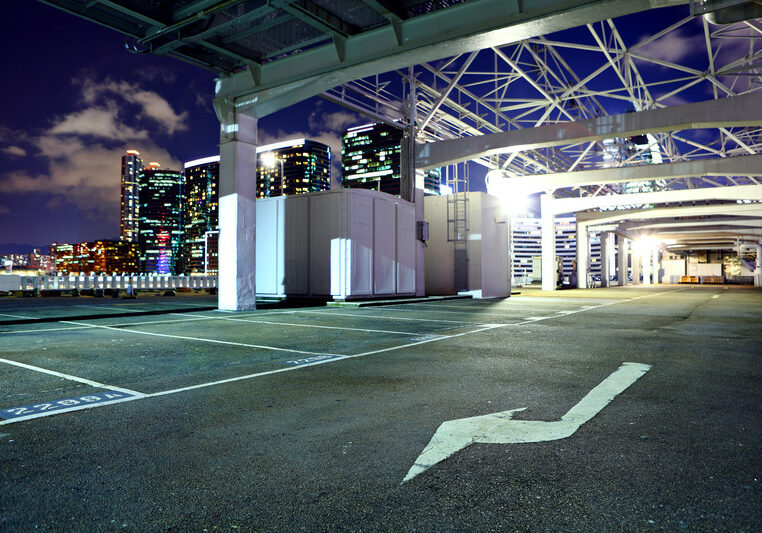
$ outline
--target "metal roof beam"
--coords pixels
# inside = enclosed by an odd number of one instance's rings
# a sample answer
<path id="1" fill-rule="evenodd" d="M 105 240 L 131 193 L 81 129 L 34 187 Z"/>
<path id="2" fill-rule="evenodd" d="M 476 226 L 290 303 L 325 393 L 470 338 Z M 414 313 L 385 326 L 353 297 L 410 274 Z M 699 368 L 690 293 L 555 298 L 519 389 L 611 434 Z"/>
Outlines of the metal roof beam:
<path id="1" fill-rule="evenodd" d="M 762 154 L 755 155 L 718 158 L 697 159 L 672 163 L 648 164 L 550 174 L 510 177 L 508 182 L 511 187 L 523 194 L 529 194 L 567 187 L 577 187 L 601 184 L 622 183 L 655 179 L 675 179 L 693 177 L 720 176 L 762 176 Z"/>
<path id="2" fill-rule="evenodd" d="M 589 197 L 555 199 L 551 200 L 550 205 L 555 214 L 578 212 L 589 209 L 609 207 L 620 207 L 630 205 L 634 205 L 712 200 L 753 200 L 762 201 L 762 185 L 745 185 L 741 186 L 714 187 L 625 194 L 618 194 Z"/>
<path id="3" fill-rule="evenodd" d="M 416 145 L 416 167 L 420 169 L 430 169 L 489 155 L 518 152 L 534 149 L 652 133 L 727 126 L 755 126 L 762 123 L 762 92 L 664 108 L 599 117 L 582 121 L 548 124 L 536 127 Z"/>
<path id="4" fill-rule="evenodd" d="M 348 81 L 460 54 L 467 53 L 585 24 L 593 20 L 603 20 L 662 6 L 687 3 L 687 0 L 535 0 L 531 2 L 507 2 L 503 0 L 471 0 L 464 3 L 401 21 L 397 32 L 391 24 L 348 37 L 340 48 L 332 44 L 319 45 L 282 59 L 260 65 L 255 71 L 232 74 L 218 82 L 217 97 L 236 105 L 240 112 L 262 117 Z"/>

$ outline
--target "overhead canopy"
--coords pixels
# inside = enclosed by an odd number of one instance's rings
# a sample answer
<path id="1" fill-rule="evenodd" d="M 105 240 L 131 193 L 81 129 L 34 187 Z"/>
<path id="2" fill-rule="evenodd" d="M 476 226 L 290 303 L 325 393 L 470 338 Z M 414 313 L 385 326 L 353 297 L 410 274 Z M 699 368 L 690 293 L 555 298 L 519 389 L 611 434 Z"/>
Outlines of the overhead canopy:
<path id="1" fill-rule="evenodd" d="M 233 98 L 296 83 L 297 101 L 353 79 L 563 29 L 661 6 L 688 3 L 684 0 L 535 0 L 531 2 L 514 2 L 503 0 L 412 0 L 397 1 L 379 0 L 162 0 L 39 0 L 119 31 L 131 38 L 127 45 L 134 52 L 173 56 L 213 70 L 235 81 L 217 92 Z M 258 103 L 246 102 L 250 112 L 261 117 L 293 103 L 293 99 L 263 107 Z M 303 84 L 311 78 L 332 73 L 306 91 Z M 268 94 L 266 99 L 271 101 L 281 95 Z"/>

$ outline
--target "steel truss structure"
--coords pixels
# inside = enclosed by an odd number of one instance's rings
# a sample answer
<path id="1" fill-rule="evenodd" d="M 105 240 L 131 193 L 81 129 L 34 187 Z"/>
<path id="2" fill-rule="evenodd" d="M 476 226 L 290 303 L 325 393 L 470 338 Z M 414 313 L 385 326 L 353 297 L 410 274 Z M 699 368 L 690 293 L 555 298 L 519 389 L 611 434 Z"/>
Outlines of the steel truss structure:
<path id="1" fill-rule="evenodd" d="M 325 92 L 323 96 L 377 120 L 406 125 L 409 105 L 404 88 L 415 82 L 418 141 L 427 142 L 464 137 L 661 108 L 682 103 L 739 96 L 762 90 L 762 22 L 753 19 L 726 26 L 714 26 L 702 17 L 692 17 L 684 6 L 664 9 L 666 18 L 658 11 L 649 12 L 649 26 L 635 40 L 624 38 L 623 27 L 630 34 L 643 15 L 633 15 L 604 21 L 554 35 L 545 35 L 413 67 L 413 72 L 402 70 L 350 82 Z M 483 157 L 475 161 L 484 167 L 503 169 L 509 177 L 579 171 L 761 153 L 762 147 L 762 126 L 724 127 L 708 130 L 691 130 L 649 134 L 637 139 L 617 138 Z M 630 191 L 752 184 L 760 183 L 756 176 L 695 176 L 672 178 L 625 188 Z M 620 185 L 599 184 L 558 189 L 558 196 L 583 196 L 625 192 Z M 672 18 L 678 13 L 685 15 L 665 27 L 656 27 L 656 21 Z"/>

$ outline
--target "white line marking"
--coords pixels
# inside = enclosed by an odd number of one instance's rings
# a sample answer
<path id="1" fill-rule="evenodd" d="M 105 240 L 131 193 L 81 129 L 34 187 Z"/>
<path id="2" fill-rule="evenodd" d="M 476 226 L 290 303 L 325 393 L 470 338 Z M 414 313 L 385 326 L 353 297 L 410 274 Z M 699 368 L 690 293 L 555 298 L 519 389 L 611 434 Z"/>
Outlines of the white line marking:
<path id="1" fill-rule="evenodd" d="M 326 311 L 297 311 L 301 313 L 323 315 L 329 315 L 346 316 L 384 320 L 418 321 L 444 323 L 451 323 L 463 325 L 482 325 L 481 323 L 475 322 L 469 322 L 440 319 L 429 319 L 421 318 L 401 317 L 383 316 L 358 313 L 349 313 Z"/>
<path id="2" fill-rule="evenodd" d="M 332 354 L 324 352 L 315 352 L 300 350 L 275 347 L 271 346 L 242 343 L 236 342 L 185 336 L 164 334 L 160 333 L 146 332 L 131 329 L 121 328 L 110 326 L 89 324 L 71 321 L 62 321 L 60 322 L 78 325 L 89 326 L 92 328 L 97 328 L 106 329 L 119 332 L 125 332 L 151 336 L 188 340 L 218 344 L 246 347 L 260 349 L 279 351 L 312 355 L 341 355 L 339 354 Z"/>
<path id="3" fill-rule="evenodd" d="M 567 438 L 573 434 L 585 423 L 591 419 L 650 369 L 652 365 L 636 363 L 623 363 L 620 367 L 589 392 L 558 421 L 550 421 L 512 420 L 513 413 L 524 410 L 525 408 L 516 409 L 467 418 L 447 421 L 441 424 L 426 447 L 409 470 L 402 484 L 473 443 L 506 444 L 543 442 Z"/>
<path id="4" fill-rule="evenodd" d="M 363 332 L 378 333 L 384 333 L 411 336 L 409 335 L 419 335 L 422 333 L 414 332 L 408 332 L 384 330 L 372 329 L 354 328 L 334 326 L 329 326 L 305 324 L 301 324 L 277 322 L 258 320 L 253 320 L 240 318 L 220 317 L 203 317 L 217 320 L 221 320 L 242 322 L 275 325 L 310 328 L 328 329 Z"/>
<path id="5" fill-rule="evenodd" d="M 145 309 L 129 309 L 123 306 L 113 305 L 84 305 L 79 304 L 71 306 L 74 307 L 91 309 L 108 311 L 110 309 L 118 309 L 116 310 L 131 312 L 136 313 L 141 312 L 145 312 Z M 127 305 L 133 305 L 131 304 L 124 304 Z"/>
<path id="6" fill-rule="evenodd" d="M 364 356 L 396 350 L 428 343 L 441 341 L 441 340 L 454 338 L 473 333 L 477 333 L 503 327 L 503 325 L 495 325 L 491 327 L 486 327 L 474 330 L 463 332 L 456 334 L 443 336 L 405 344 L 388 348 L 369 351 L 354 355 L 348 356 L 348 358 L 364 357 Z"/>
<path id="7" fill-rule="evenodd" d="M 56 415 L 70 412 L 77 411 L 121 403 L 142 399 L 148 396 L 140 394 L 142 395 L 128 396 L 124 398 L 90 404 L 84 404 L 80 405 L 48 412 L 41 412 L 33 414 L 0 421 L 0 425 L 3 425 Z"/>
<path id="8" fill-rule="evenodd" d="M 719 298 L 719 294 L 715 294 L 717 295 L 713 295 L 712 298 L 715 299 L 715 298 Z"/>
<path id="9" fill-rule="evenodd" d="M 0 313 L 0 316 L 5 316 L 15 318 L 24 319 L 28 319 L 32 318 L 32 317 L 17 315 L 4 313 Z"/>
<path id="10" fill-rule="evenodd" d="M 83 326 L 77 326 L 62 328 L 46 328 L 22 330 L 0 332 L 0 335 L 12 334 L 16 334 L 36 332 L 61 331 L 76 330 L 89 329 L 93 329 L 94 325 L 85 325 Z M 145 324 L 179 323 L 184 322 L 188 322 L 202 320 L 209 320 L 205 318 L 188 318 L 186 319 L 175 319 L 139 322 L 133 323 L 111 324 L 109 325 L 112 327 L 137 326 Z"/>
<path id="11" fill-rule="evenodd" d="M 452 335 L 420 341 L 383 349 L 375 350 L 348 356 L 340 356 L 330 359 L 322 360 L 298 366 L 293 366 L 211 382 L 175 389 L 148 394 L 134 393 L 140 395 L 112 402 L 106 402 L 57 411 L 48 415 L 40 413 L 29 418 L 38 418 L 44 416 L 50 416 L 66 412 L 92 408 L 157 396 L 167 395 L 239 381 L 297 370 L 313 366 L 332 363 L 338 361 L 402 349 L 410 347 L 481 332 L 503 327 L 526 324 L 520 323 L 497 324 Z M 678 291 L 665 291 L 659 293 L 603 304 L 598 307 L 626 302 Z M 0 425 L 18 422 L 28 419 L 23 417 L 0 422 Z M 86 327 L 96 328 L 115 329 L 107 326 L 96 326 L 88 324 L 81 324 Z M 121 329 L 115 331 L 126 331 L 141 334 L 149 334 L 144 332 Z M 312 355 L 336 355 L 334 354 L 317 354 L 310 352 L 303 352 Z M 221 341 L 209 341 L 227 344 L 237 344 Z M 154 334 L 153 335 L 173 337 L 168 335 Z M 191 340 L 201 340 L 203 339 L 189 338 Z M 392 320 L 395 317 L 387 317 Z M 583 310 L 574 312 L 583 312 Z"/>
<path id="12" fill-rule="evenodd" d="M 25 333 L 45 332 L 52 331 L 66 331 L 70 330 L 91 329 L 88 327 L 81 326 L 83 327 L 52 328 L 32 329 L 25 330 L 21 330 L 9 331 L 0 332 L 0 335 L 18 334 Z"/>
<path id="13" fill-rule="evenodd" d="M 410 309 L 403 309 L 400 307 L 396 307 L 392 309 L 387 309 L 375 306 L 374 311 L 382 311 L 397 312 L 399 311 L 411 313 L 420 313 L 425 310 L 428 313 L 440 313 L 455 314 L 461 316 L 471 316 L 475 317 L 490 316 L 496 316 L 505 318 L 509 314 L 505 313 L 486 313 L 479 310 L 475 310 L 471 312 L 463 312 L 431 309 L 433 308 L 427 306 L 423 309 L 411 307 L 419 304 L 407 304 L 403 307 L 410 307 Z M 381 316 L 380 316 L 377 318 L 386 318 Z"/>
<path id="14" fill-rule="evenodd" d="M 11 365 L 34 371 L 51 375 L 73 381 L 89 385 L 98 388 L 102 388 L 135 395 L 142 395 L 143 393 L 136 391 L 105 384 L 76 376 L 71 375 L 27 364 L 1 358 L 0 359 L 0 363 Z"/>
<path id="15" fill-rule="evenodd" d="M 626 303 L 645 298 L 648 298 L 682 290 L 687 290 L 685 289 L 678 289 L 676 290 L 659 292 L 659 293 L 650 294 L 632 298 L 625 300 L 619 300 L 605 303 L 594 306 L 588 306 L 572 311 L 565 312 L 565 315 L 569 315 L 584 312 L 603 307 L 614 305 L 621 303 Z M 545 320 L 559 317 L 559 315 L 552 315 L 554 316 L 540 317 L 530 317 L 521 322 L 509 325 L 521 326 L 534 323 Z"/>

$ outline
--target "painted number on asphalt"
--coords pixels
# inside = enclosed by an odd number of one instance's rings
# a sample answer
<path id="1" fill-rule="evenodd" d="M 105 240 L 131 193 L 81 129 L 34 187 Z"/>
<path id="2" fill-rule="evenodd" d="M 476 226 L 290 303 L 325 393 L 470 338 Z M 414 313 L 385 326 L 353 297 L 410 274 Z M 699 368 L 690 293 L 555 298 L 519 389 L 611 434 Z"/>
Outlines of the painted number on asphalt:
<path id="1" fill-rule="evenodd" d="M 35 404 L 18 407 L 9 408 L 0 410 L 0 418 L 8 420 L 15 418 L 38 414 L 38 413 L 55 411 L 80 406 L 89 405 L 111 401 L 129 397 L 133 395 L 127 393 L 110 391 L 108 392 L 97 393 L 73 398 L 54 401 L 46 403 Z"/>
<path id="2" fill-rule="evenodd" d="M 320 355 L 300 359 L 285 361 L 285 363 L 289 365 L 298 366 L 319 362 L 330 360 L 341 359 L 345 358 L 345 356 L 335 355 Z"/>

